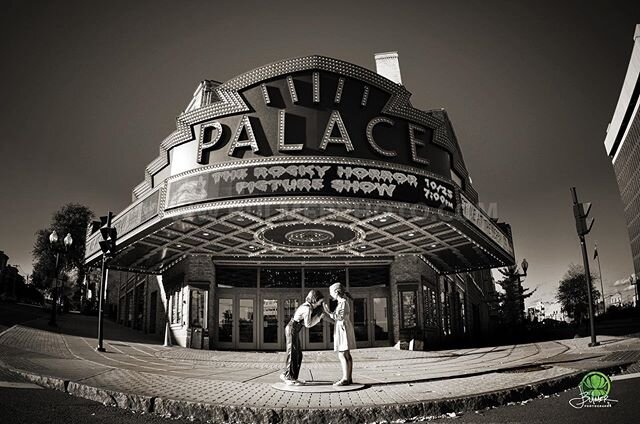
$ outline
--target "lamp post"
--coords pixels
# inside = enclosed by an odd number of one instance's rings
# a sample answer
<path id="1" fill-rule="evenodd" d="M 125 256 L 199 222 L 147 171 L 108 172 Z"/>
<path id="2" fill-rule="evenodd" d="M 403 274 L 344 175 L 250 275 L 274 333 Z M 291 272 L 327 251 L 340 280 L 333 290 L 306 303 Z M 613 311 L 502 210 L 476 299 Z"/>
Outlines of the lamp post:
<path id="1" fill-rule="evenodd" d="M 56 317 L 58 296 L 59 266 L 60 253 L 64 252 L 66 253 L 73 242 L 72 236 L 68 232 L 60 244 L 56 231 L 54 231 L 50 234 L 49 239 L 50 245 L 55 253 L 55 262 L 53 286 L 52 301 L 52 311 L 49 325 L 55 327 L 57 326 Z"/>

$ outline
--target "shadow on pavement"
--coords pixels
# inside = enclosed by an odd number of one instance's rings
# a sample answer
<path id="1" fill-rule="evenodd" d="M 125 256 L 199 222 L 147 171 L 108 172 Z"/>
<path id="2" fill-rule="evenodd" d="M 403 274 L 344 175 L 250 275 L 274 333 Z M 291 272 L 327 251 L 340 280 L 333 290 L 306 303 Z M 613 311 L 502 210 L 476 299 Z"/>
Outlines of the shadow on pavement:
<path id="1" fill-rule="evenodd" d="M 68 335 L 97 339 L 98 317 L 84 315 L 77 313 L 64 313 L 57 316 L 57 327 L 49 326 L 50 311 L 34 306 L 6 303 L 2 302 L 0 306 L 0 325 L 10 327 L 16 324 L 45 331 L 57 332 Z M 105 318 L 104 323 L 104 340 L 157 344 L 163 344 L 162 334 L 146 334 L 117 324 Z"/>

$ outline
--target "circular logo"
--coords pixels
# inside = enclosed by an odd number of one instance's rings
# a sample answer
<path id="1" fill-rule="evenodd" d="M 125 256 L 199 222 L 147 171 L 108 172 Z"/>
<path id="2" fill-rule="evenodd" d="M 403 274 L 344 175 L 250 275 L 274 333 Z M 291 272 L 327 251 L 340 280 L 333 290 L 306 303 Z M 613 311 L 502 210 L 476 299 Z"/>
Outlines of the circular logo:
<path id="1" fill-rule="evenodd" d="M 583 395 L 593 399 L 607 397 L 611 389 L 611 382 L 610 378 L 601 372 L 594 371 L 586 374 L 581 381 L 579 387 Z"/>
<path id="2" fill-rule="evenodd" d="M 309 244 L 311 245 L 328 241 L 334 238 L 336 236 L 330 231 L 318 229 L 300 229 L 298 230 L 291 231 L 285 234 L 285 238 L 292 243 L 305 244 Z"/>
<path id="3" fill-rule="evenodd" d="M 338 248 L 345 248 L 359 241 L 364 239 L 365 235 L 361 229 L 343 224 L 326 222 L 316 223 L 289 222 L 268 227 L 258 231 L 255 235 L 255 238 L 262 243 L 277 247 L 296 250 L 315 251 L 320 251 Z"/>

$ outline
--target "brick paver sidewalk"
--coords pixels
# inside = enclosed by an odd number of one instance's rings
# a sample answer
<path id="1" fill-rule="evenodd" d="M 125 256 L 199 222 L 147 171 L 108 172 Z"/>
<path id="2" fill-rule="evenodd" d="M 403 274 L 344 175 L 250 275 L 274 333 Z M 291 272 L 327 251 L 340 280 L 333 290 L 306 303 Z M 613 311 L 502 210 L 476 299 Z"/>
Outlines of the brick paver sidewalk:
<path id="1" fill-rule="evenodd" d="M 499 393 L 502 398 L 526 388 L 551 386 L 553 382 L 573 380 L 583 370 L 609 368 L 632 362 L 628 353 L 640 351 L 640 339 L 601 336 L 602 347 L 588 348 L 588 338 L 506 346 L 424 352 L 379 348 L 358 349 L 352 352 L 354 360 L 354 380 L 367 386 L 359 391 L 316 394 L 283 392 L 272 389 L 271 384 L 277 382 L 285 357 L 283 352 L 240 352 L 193 350 L 176 347 L 166 348 L 136 332 L 111 324 L 107 325 L 106 353 L 96 352 L 96 337 L 90 337 L 96 318 L 66 315 L 60 319 L 62 332 L 50 332 L 42 322 L 34 322 L 27 326 L 14 326 L 0 335 L 0 360 L 5 367 L 31 375 L 49 377 L 40 381 L 82 396 L 125 407 L 169 415 L 228 421 L 274 421 L 278 419 L 298 419 L 304 414 L 327 418 L 323 413 L 349 408 L 348 417 L 365 420 L 362 414 L 385 414 L 391 418 L 406 418 L 429 414 L 427 406 L 449 399 L 458 399 L 444 408 L 468 408 L 460 399 L 474 399 L 473 405 L 482 404 L 483 396 Z M 305 353 L 301 378 L 314 381 L 335 381 L 341 375 L 335 352 L 314 351 Z"/>

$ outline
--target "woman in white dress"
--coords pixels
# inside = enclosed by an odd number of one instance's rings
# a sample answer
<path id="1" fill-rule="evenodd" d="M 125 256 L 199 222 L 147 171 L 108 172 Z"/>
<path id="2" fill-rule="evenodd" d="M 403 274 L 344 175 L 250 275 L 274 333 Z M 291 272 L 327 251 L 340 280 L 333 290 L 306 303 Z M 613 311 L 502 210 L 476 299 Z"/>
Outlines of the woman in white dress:
<path id="1" fill-rule="evenodd" d="M 352 384 L 352 374 L 353 362 L 350 350 L 356 348 L 356 344 L 354 328 L 351 318 L 351 305 L 352 297 L 345 289 L 343 285 L 338 282 L 329 287 L 330 296 L 338 302 L 337 306 L 333 312 L 330 311 L 326 303 L 322 303 L 326 313 L 335 323 L 334 340 L 334 349 L 337 353 L 339 358 L 343 375 L 341 379 L 333 384 L 337 386 L 343 386 Z"/>

